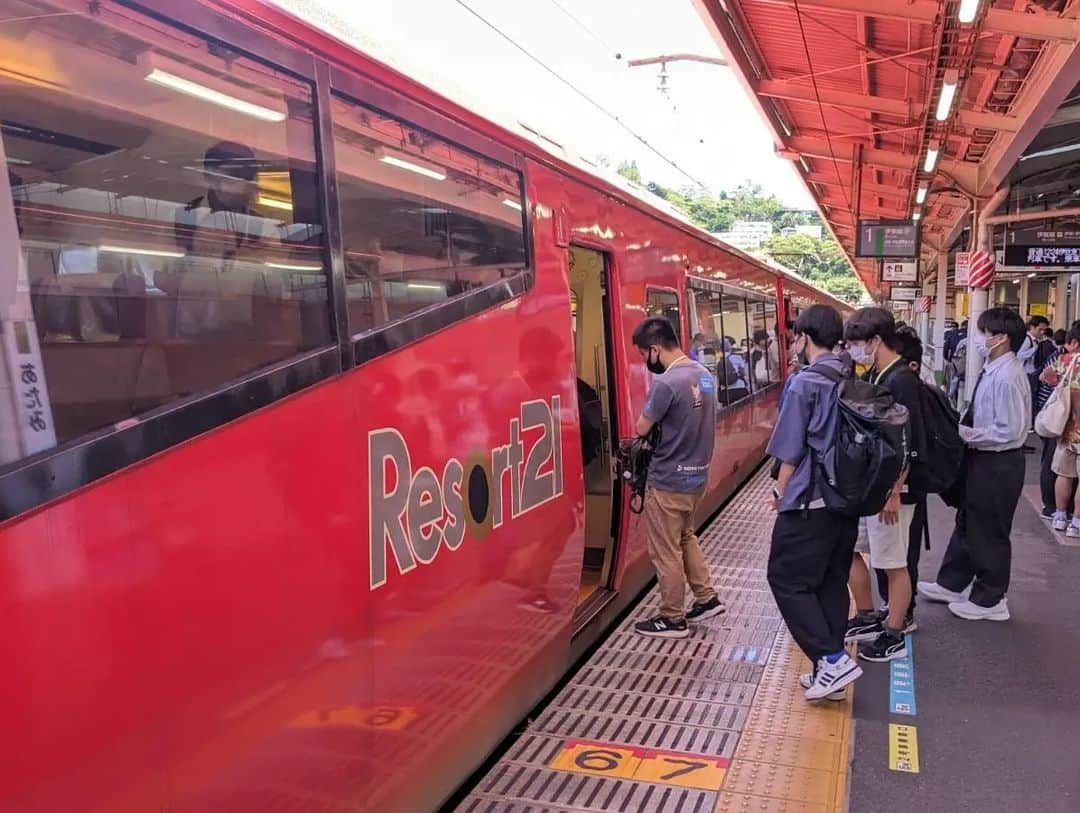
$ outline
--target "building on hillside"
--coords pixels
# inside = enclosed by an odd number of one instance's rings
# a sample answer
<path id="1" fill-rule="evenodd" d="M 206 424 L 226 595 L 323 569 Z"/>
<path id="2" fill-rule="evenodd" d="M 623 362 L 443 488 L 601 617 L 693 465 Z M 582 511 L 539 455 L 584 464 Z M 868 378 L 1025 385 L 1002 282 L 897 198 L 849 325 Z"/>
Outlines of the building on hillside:
<path id="1" fill-rule="evenodd" d="M 735 221 L 730 231 L 724 232 L 714 232 L 714 236 L 744 251 L 756 250 L 773 235 L 773 223 L 766 221 Z"/>

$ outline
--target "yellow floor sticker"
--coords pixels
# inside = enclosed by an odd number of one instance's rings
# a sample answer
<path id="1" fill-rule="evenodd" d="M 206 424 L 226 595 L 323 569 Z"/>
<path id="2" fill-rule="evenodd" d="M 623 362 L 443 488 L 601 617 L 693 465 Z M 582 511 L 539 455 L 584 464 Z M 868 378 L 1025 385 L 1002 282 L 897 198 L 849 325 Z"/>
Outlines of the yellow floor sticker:
<path id="1" fill-rule="evenodd" d="M 891 770 L 912 773 L 919 773 L 919 761 L 917 731 L 914 726 L 890 724 L 889 729 L 889 766 Z"/>
<path id="2" fill-rule="evenodd" d="M 711 790 L 718 790 L 723 783 L 730 761 L 721 757 L 711 757 L 679 752 L 669 752 L 608 743 L 573 740 L 568 740 L 550 764 L 551 769 L 615 777 L 640 781 Z"/>

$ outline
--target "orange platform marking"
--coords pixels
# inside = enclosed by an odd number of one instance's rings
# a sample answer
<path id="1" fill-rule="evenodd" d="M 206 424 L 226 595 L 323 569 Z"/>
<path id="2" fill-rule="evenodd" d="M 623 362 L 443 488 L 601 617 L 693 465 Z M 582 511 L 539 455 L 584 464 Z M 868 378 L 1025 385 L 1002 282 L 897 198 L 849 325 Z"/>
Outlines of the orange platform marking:
<path id="1" fill-rule="evenodd" d="M 548 765 L 554 770 L 582 773 L 709 790 L 717 790 L 723 785 L 730 761 L 726 758 L 705 756 L 687 753 L 662 751 L 612 743 L 574 740 L 568 740 Z"/>

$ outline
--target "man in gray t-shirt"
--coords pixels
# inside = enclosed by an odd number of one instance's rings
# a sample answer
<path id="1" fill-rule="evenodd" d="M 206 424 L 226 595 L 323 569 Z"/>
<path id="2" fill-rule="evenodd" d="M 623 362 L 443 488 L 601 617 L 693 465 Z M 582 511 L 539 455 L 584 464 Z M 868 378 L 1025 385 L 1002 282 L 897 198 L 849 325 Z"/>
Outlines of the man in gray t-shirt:
<path id="1" fill-rule="evenodd" d="M 654 377 L 644 411 L 635 425 L 638 434 L 645 437 L 658 424 L 660 437 L 650 464 L 644 507 L 647 530 L 649 555 L 657 571 L 661 601 L 658 615 L 635 625 L 637 633 L 655 637 L 680 638 L 689 636 L 688 620 L 701 620 L 721 614 L 725 609 L 712 586 L 710 574 L 699 547 L 694 524 L 695 509 L 706 486 L 715 437 L 716 386 L 711 372 L 683 354 L 671 323 L 663 317 L 649 317 L 634 330 L 633 342 Z M 685 591 L 689 582 L 695 601 L 688 611 L 685 607 Z"/>

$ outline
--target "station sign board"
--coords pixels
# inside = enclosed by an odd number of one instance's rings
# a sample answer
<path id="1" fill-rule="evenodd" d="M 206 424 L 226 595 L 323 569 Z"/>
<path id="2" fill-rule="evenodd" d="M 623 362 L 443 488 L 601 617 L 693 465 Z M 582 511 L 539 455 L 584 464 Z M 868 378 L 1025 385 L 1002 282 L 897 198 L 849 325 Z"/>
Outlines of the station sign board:
<path id="1" fill-rule="evenodd" d="M 970 278 L 971 256 L 972 252 L 957 252 L 955 260 L 955 278 L 954 283 L 956 287 L 968 287 Z"/>
<path id="2" fill-rule="evenodd" d="M 919 269 L 917 260 L 906 260 L 884 259 L 882 263 L 882 282 L 891 283 L 917 283 L 919 279 Z"/>
<path id="3" fill-rule="evenodd" d="M 919 254 L 919 227 L 917 222 L 906 220 L 858 220 L 856 251 L 856 257 L 868 257 L 906 259 L 917 259 Z"/>
<path id="4" fill-rule="evenodd" d="M 894 302 L 900 302 L 909 303 L 917 300 L 920 293 L 918 288 L 914 287 L 899 287 L 894 285 L 891 289 L 890 296 Z"/>
<path id="5" fill-rule="evenodd" d="M 1056 227 L 1032 230 L 1020 230 L 1009 233 L 1004 250 L 1006 266 L 1080 266 L 1080 226 Z"/>

